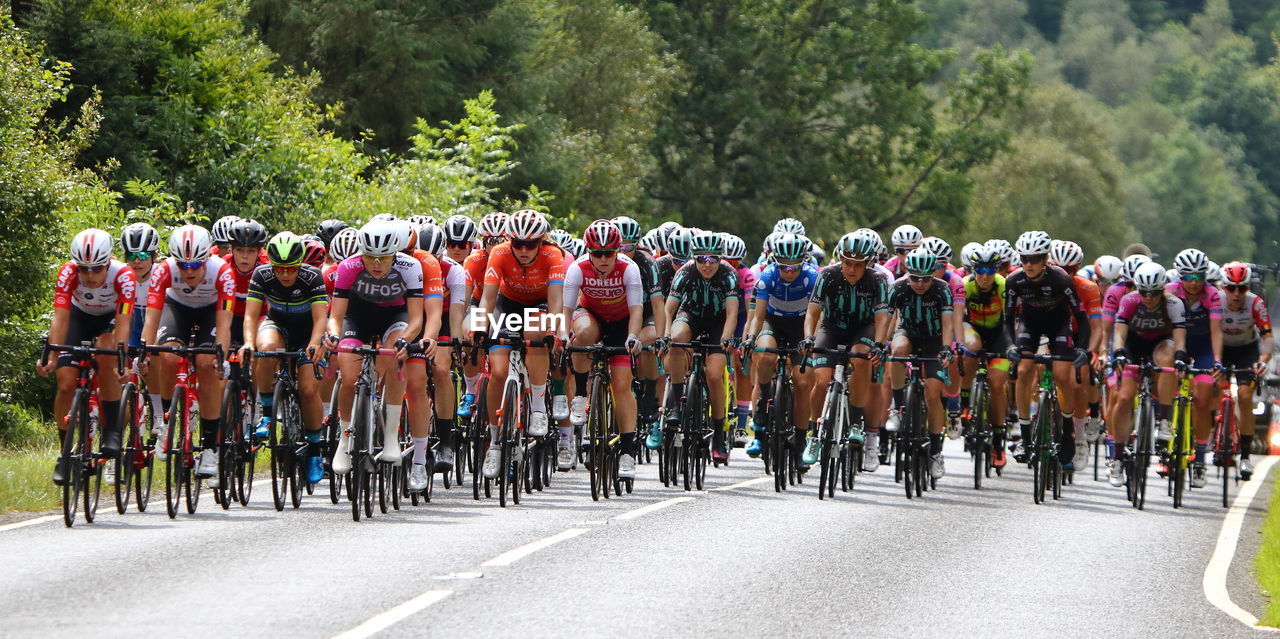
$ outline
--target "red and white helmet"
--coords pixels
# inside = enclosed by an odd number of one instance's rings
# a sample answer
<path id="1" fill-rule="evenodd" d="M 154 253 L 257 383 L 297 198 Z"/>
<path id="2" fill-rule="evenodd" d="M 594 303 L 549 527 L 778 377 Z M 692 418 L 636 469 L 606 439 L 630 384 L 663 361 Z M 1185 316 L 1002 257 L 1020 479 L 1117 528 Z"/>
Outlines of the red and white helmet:
<path id="1" fill-rule="evenodd" d="M 80 231 L 73 239 L 70 252 L 73 260 L 80 266 L 98 266 L 107 264 L 111 261 L 114 243 L 110 235 L 105 231 L 94 228 Z"/>
<path id="2" fill-rule="evenodd" d="M 1252 277 L 1252 269 L 1248 264 L 1238 261 L 1233 261 L 1228 263 L 1221 268 L 1222 278 L 1224 283 L 1230 285 L 1248 285 Z"/>
<path id="3" fill-rule="evenodd" d="M 610 220 L 601 219 L 595 221 L 587 227 L 583 237 L 587 250 L 618 250 L 622 243 L 621 230 Z"/>
<path id="4" fill-rule="evenodd" d="M 532 240 L 542 238 L 550 231 L 550 225 L 541 212 L 529 209 L 525 209 L 513 213 L 508 221 L 507 226 L 508 235 L 514 240 Z"/>
<path id="5" fill-rule="evenodd" d="M 478 226 L 479 235 L 483 237 L 500 237 L 507 235 L 507 225 L 509 218 L 507 214 L 500 212 L 496 212 L 485 215 Z"/>
<path id="6" fill-rule="evenodd" d="M 206 260 L 210 256 L 212 240 L 209 232 L 202 227 L 194 225 L 186 225 L 174 231 L 168 240 L 169 255 L 179 262 L 198 262 Z"/>

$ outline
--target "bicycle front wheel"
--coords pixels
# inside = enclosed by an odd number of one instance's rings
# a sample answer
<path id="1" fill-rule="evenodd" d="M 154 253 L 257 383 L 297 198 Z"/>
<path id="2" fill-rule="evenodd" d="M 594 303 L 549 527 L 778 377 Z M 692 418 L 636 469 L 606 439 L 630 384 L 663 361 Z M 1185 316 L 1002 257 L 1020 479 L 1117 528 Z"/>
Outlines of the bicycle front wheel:
<path id="1" fill-rule="evenodd" d="M 74 396 L 66 427 L 62 436 L 63 441 L 61 451 L 64 469 L 64 481 L 62 487 L 64 523 L 67 527 L 73 526 L 78 511 L 83 485 L 81 478 L 83 471 L 83 460 L 85 452 L 87 401 L 87 391 L 77 390 Z"/>
<path id="2" fill-rule="evenodd" d="M 116 482 L 112 488 L 116 507 L 118 514 L 125 514 L 132 496 L 135 470 L 133 461 L 138 439 L 138 425 L 135 419 L 137 408 L 137 395 L 136 386 L 130 382 L 122 387 L 119 415 L 116 422 L 121 430 L 121 452 L 106 462 L 114 466 Z"/>

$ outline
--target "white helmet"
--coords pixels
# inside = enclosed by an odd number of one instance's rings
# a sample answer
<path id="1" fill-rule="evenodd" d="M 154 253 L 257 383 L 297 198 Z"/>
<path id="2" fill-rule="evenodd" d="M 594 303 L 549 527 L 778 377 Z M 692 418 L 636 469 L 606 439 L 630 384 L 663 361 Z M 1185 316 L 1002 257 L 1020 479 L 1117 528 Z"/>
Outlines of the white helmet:
<path id="1" fill-rule="evenodd" d="M 1175 268 L 1170 268 L 1166 270 L 1166 278 L 1167 282 L 1174 282 L 1180 280 L 1180 275 Z"/>
<path id="2" fill-rule="evenodd" d="M 992 249 L 999 257 L 1002 263 L 1013 264 L 1017 256 L 1011 244 L 1006 240 L 999 238 L 988 239 L 985 245 Z"/>
<path id="3" fill-rule="evenodd" d="M 585 244 L 581 239 L 570 237 L 562 248 L 575 258 L 580 258 L 587 252 Z"/>
<path id="4" fill-rule="evenodd" d="M 469 243 L 473 241 L 477 234 L 477 227 L 474 221 L 463 215 L 454 215 L 447 219 L 443 226 L 445 233 L 445 237 L 447 241 L 456 243 L 461 242 Z"/>
<path id="5" fill-rule="evenodd" d="M 398 252 L 401 242 L 405 240 L 404 230 L 408 227 L 407 223 L 402 226 L 399 222 L 384 221 L 371 221 L 363 226 L 359 231 L 359 241 L 360 251 L 364 256 L 374 257 L 394 255 Z"/>
<path id="6" fill-rule="evenodd" d="M 568 240 L 572 239 L 572 234 L 565 230 L 557 228 L 558 229 L 552 229 L 548 234 L 548 236 L 553 243 L 563 248 Z"/>
<path id="7" fill-rule="evenodd" d="M 655 228 L 647 232 L 640 241 L 639 246 L 653 255 L 662 250 L 662 239 L 659 230 Z"/>
<path id="8" fill-rule="evenodd" d="M 1206 275 L 1206 282 L 1217 285 L 1216 284 L 1223 280 L 1223 274 L 1220 266 L 1216 262 L 1210 261 Z"/>
<path id="9" fill-rule="evenodd" d="M 1141 265 L 1134 274 L 1133 282 L 1139 291 L 1153 291 L 1162 290 L 1168 282 L 1168 276 L 1164 267 L 1154 262 L 1148 262 Z"/>
<path id="10" fill-rule="evenodd" d="M 402 252 L 410 251 L 417 243 L 418 235 L 418 226 L 406 220 L 397 220 L 392 224 L 395 224 L 398 230 L 397 243 L 397 251 Z"/>
<path id="11" fill-rule="evenodd" d="M 924 240 L 923 233 L 914 225 L 907 224 L 900 226 L 892 232 L 891 241 L 895 248 L 913 248 L 919 246 Z"/>
<path id="12" fill-rule="evenodd" d="M 114 244 L 110 235 L 105 231 L 94 228 L 80 231 L 72 240 L 70 253 L 73 260 L 80 266 L 99 266 L 107 264 L 111 261 Z"/>
<path id="13" fill-rule="evenodd" d="M 802 236 L 806 235 L 803 223 L 796 219 L 788 217 L 780 220 L 776 222 L 773 228 L 773 232 L 778 233 L 791 233 Z"/>
<path id="14" fill-rule="evenodd" d="M 509 216 L 501 212 L 494 212 L 484 216 L 478 226 L 479 234 L 483 237 L 501 237 L 506 235 L 507 231 L 506 227 Z"/>
<path id="15" fill-rule="evenodd" d="M 417 227 L 427 225 L 436 225 L 437 221 L 433 216 L 421 214 L 410 215 L 407 221 Z"/>
<path id="16" fill-rule="evenodd" d="M 230 236 L 229 234 L 231 227 L 243 218 L 233 215 L 227 215 L 215 221 L 212 226 L 212 241 L 219 244 L 225 244 L 230 242 Z"/>
<path id="17" fill-rule="evenodd" d="M 961 264 L 967 269 L 971 269 L 974 263 L 973 259 L 974 253 L 983 246 L 976 242 L 972 242 L 965 243 L 960 252 L 960 256 Z"/>
<path id="18" fill-rule="evenodd" d="M 331 240 L 329 248 L 329 254 L 335 261 L 339 262 L 359 254 L 360 248 L 359 231 L 353 227 L 347 227 L 342 230 Z"/>
<path id="19" fill-rule="evenodd" d="M 741 260 L 745 257 L 746 249 L 745 242 L 738 236 L 726 233 L 722 233 L 722 259 L 729 260 Z"/>
<path id="20" fill-rule="evenodd" d="M 859 237 L 865 237 L 873 241 L 876 249 L 876 253 L 879 254 L 885 250 L 885 246 L 879 234 L 871 228 L 863 227 L 852 232 L 853 235 Z"/>
<path id="21" fill-rule="evenodd" d="M 168 240 L 169 255 L 179 262 L 203 262 L 210 256 L 212 241 L 210 233 L 201 226 L 193 225 L 186 225 L 175 230 Z"/>
<path id="22" fill-rule="evenodd" d="M 924 239 L 922 246 L 931 252 L 939 262 L 950 262 L 953 257 L 953 252 L 950 246 L 946 241 L 934 236 L 931 236 Z"/>
<path id="23" fill-rule="evenodd" d="M 507 229 L 512 240 L 530 240 L 542 238 L 550 231 L 550 226 L 542 213 L 531 209 L 525 209 L 513 213 L 508 221 Z"/>
<path id="24" fill-rule="evenodd" d="M 1112 255 L 1102 255 L 1094 263 L 1096 276 L 1105 281 L 1111 282 L 1120 277 L 1123 261 L 1119 258 Z"/>
<path id="25" fill-rule="evenodd" d="M 398 218 L 394 214 L 388 213 L 383 213 L 381 214 L 377 214 L 370 218 L 369 222 L 385 222 L 396 221 Z"/>
<path id="26" fill-rule="evenodd" d="M 159 247 L 159 237 L 157 231 L 148 224 L 139 222 L 129 225 L 122 231 L 119 242 L 121 250 L 127 253 L 134 252 L 157 252 Z"/>
<path id="27" fill-rule="evenodd" d="M 771 232 L 764 240 L 762 244 L 762 251 L 767 254 L 771 254 L 774 249 L 774 243 L 780 238 L 788 234 L 777 232 Z"/>
<path id="28" fill-rule="evenodd" d="M 1043 231 L 1028 231 L 1020 235 L 1015 244 L 1015 251 L 1019 256 L 1028 255 L 1032 256 L 1037 255 L 1047 255 L 1050 250 L 1052 241 L 1048 234 Z"/>
<path id="29" fill-rule="evenodd" d="M 1084 257 L 1084 253 L 1081 247 L 1074 242 L 1068 241 L 1059 241 L 1051 250 L 1049 256 L 1049 263 L 1063 268 L 1078 267 L 1083 263 Z"/>
<path id="30" fill-rule="evenodd" d="M 1209 261 L 1206 255 L 1202 251 L 1192 248 L 1188 248 L 1180 252 L 1175 256 L 1174 263 L 1174 267 L 1179 274 L 1207 273 L 1209 266 Z"/>
<path id="31" fill-rule="evenodd" d="M 1124 259 L 1120 271 L 1120 278 L 1129 281 L 1133 281 L 1136 275 L 1136 270 L 1144 264 L 1152 261 L 1150 257 L 1142 254 L 1134 254 Z"/>

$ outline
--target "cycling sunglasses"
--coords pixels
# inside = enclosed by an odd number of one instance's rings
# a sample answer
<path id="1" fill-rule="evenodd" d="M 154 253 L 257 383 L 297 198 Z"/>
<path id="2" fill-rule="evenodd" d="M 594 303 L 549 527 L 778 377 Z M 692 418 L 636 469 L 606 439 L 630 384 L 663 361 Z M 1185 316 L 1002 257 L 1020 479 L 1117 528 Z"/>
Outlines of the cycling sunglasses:
<path id="1" fill-rule="evenodd" d="M 451 241 L 453 240 L 445 242 L 447 247 L 453 249 L 460 249 L 469 248 L 472 246 L 470 242 L 464 241 Z"/>
<path id="2" fill-rule="evenodd" d="M 702 264 L 711 264 L 719 262 L 719 257 L 715 255 L 700 255 L 695 257 L 697 263 Z"/>
<path id="3" fill-rule="evenodd" d="M 1180 274 L 1180 280 L 1184 282 L 1204 282 L 1206 278 L 1206 273 L 1187 273 L 1185 274 Z"/>
<path id="4" fill-rule="evenodd" d="M 788 264 L 784 264 L 780 262 L 776 262 L 777 266 L 781 272 L 788 273 L 797 271 L 801 268 L 802 264 L 800 263 Z"/>
<path id="5" fill-rule="evenodd" d="M 106 269 L 108 265 L 85 266 L 87 265 L 77 265 L 78 272 L 83 273 L 98 273 Z"/>
<path id="6" fill-rule="evenodd" d="M 538 248 L 541 243 L 541 239 L 535 239 L 533 240 L 512 240 L 511 244 L 514 249 L 523 250 L 530 250 Z"/>
<path id="7" fill-rule="evenodd" d="M 620 250 L 624 252 L 630 252 L 634 250 L 636 245 L 633 243 L 625 243 L 620 246 Z"/>
<path id="8" fill-rule="evenodd" d="M 997 273 L 998 269 L 997 267 L 974 267 L 973 272 L 978 275 L 993 275 Z"/>
<path id="9" fill-rule="evenodd" d="M 195 270 L 199 269 L 205 265 L 205 261 L 192 261 L 188 262 L 177 262 L 177 265 L 180 270 Z"/>
<path id="10" fill-rule="evenodd" d="M 1020 256 L 1021 262 L 1024 264 L 1040 264 L 1047 261 L 1047 256 L 1042 254 L 1043 255 L 1026 255 Z"/>
<path id="11" fill-rule="evenodd" d="M 1233 292 L 1249 291 L 1249 285 L 1245 284 L 1230 284 L 1223 287 L 1226 291 Z"/>
<path id="12" fill-rule="evenodd" d="M 604 259 L 613 256 L 615 253 L 615 251 L 602 249 L 603 250 L 592 250 L 590 253 L 591 257 L 597 259 Z"/>
<path id="13" fill-rule="evenodd" d="M 282 274 L 296 273 L 301 269 L 301 265 L 284 266 L 282 265 L 272 265 L 274 272 Z"/>
<path id="14" fill-rule="evenodd" d="M 154 252 L 148 251 L 137 251 L 135 252 L 126 252 L 125 256 L 127 261 L 142 260 L 148 260 L 154 258 Z"/>
<path id="15" fill-rule="evenodd" d="M 1163 291 L 1157 290 L 1141 290 L 1143 291 L 1138 291 L 1140 296 L 1146 298 L 1157 297 L 1162 295 Z"/>
<path id="16" fill-rule="evenodd" d="M 926 275 L 909 275 L 910 281 L 917 283 L 921 283 L 928 282 L 934 279 L 932 276 Z"/>
<path id="17" fill-rule="evenodd" d="M 493 246 L 502 242 L 503 238 L 500 236 L 488 236 L 483 238 L 483 243 L 486 247 Z"/>
<path id="18" fill-rule="evenodd" d="M 381 264 L 390 262 L 395 259 L 395 255 L 377 256 L 368 256 L 364 256 L 364 258 L 376 264 Z"/>

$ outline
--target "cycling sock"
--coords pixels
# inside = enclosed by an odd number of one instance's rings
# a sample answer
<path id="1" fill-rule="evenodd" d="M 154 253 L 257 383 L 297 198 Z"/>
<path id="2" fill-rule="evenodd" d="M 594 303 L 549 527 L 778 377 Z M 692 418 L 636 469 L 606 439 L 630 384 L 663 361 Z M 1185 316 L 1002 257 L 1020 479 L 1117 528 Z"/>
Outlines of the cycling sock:
<path id="1" fill-rule="evenodd" d="M 162 417 L 168 413 L 172 405 L 172 398 L 161 398 L 161 405 L 162 411 L 160 414 Z"/>
<path id="2" fill-rule="evenodd" d="M 474 395 L 481 375 L 477 374 L 472 376 L 468 376 L 464 375 L 464 383 L 465 393 Z"/>
<path id="3" fill-rule="evenodd" d="M 312 443 L 318 443 L 321 439 L 322 433 L 319 429 L 314 431 L 306 431 L 305 436 L 307 442 Z"/>
<path id="4" fill-rule="evenodd" d="M 930 450 L 930 455 L 941 455 L 943 448 L 943 434 L 929 434 Z"/>
<path id="5" fill-rule="evenodd" d="M 103 399 L 102 404 L 103 421 L 106 432 L 116 433 L 120 432 L 119 423 L 120 400 L 108 401 Z"/>
<path id="6" fill-rule="evenodd" d="M 547 384 L 533 384 L 530 386 L 531 392 L 531 412 L 545 412 L 545 405 Z"/>
<path id="7" fill-rule="evenodd" d="M 330 414 L 331 408 L 331 403 L 326 401 L 322 403 L 322 419 L 327 419 Z"/>
<path id="8" fill-rule="evenodd" d="M 572 426 L 561 426 L 559 428 L 561 445 L 567 446 L 570 445 L 573 439 L 574 427 Z"/>
<path id="9" fill-rule="evenodd" d="M 402 406 L 397 404 L 398 405 L 386 405 L 386 417 L 385 426 L 394 431 L 399 430 L 400 421 L 402 410 Z"/>
<path id="10" fill-rule="evenodd" d="M 1109 435 L 1106 439 L 1107 451 L 1107 459 L 1112 460 L 1117 459 L 1116 451 L 1116 447 L 1113 437 L 1112 439 Z"/>
<path id="11" fill-rule="evenodd" d="M 453 449 L 454 445 L 454 424 L 455 420 L 451 418 L 436 418 L 434 422 L 434 431 L 439 439 L 442 447 Z"/>
<path id="12" fill-rule="evenodd" d="M 155 420 L 160 421 L 164 420 L 165 408 L 166 405 L 163 401 L 160 395 L 156 393 L 150 393 L 149 398 L 151 403 L 152 415 Z"/>
<path id="13" fill-rule="evenodd" d="M 959 412 L 960 408 L 961 408 L 959 396 L 946 396 L 947 410 L 953 413 Z"/>
<path id="14" fill-rule="evenodd" d="M 499 427 L 496 425 L 488 425 L 489 432 L 490 444 L 492 445 L 498 443 L 499 435 Z"/>
<path id="15" fill-rule="evenodd" d="M 1242 434 L 1240 437 L 1240 459 L 1249 459 L 1250 451 L 1254 436 Z"/>
<path id="16" fill-rule="evenodd" d="M 1102 411 L 1100 402 L 1091 402 L 1088 406 L 1088 416 L 1094 418 L 1100 418 Z"/>
<path id="17" fill-rule="evenodd" d="M 892 393 L 894 404 L 897 408 L 901 409 L 905 407 L 905 387 L 903 388 L 896 388 L 892 390 Z"/>
<path id="18" fill-rule="evenodd" d="M 550 383 L 553 396 L 560 396 L 565 394 L 565 379 L 555 379 L 553 378 Z"/>
<path id="19" fill-rule="evenodd" d="M 621 453 L 634 456 L 635 452 L 636 435 L 635 432 L 621 433 Z"/>
<path id="20" fill-rule="evenodd" d="M 587 373 L 580 373 L 574 372 L 575 386 L 575 396 L 585 397 L 587 393 L 588 377 Z"/>
<path id="21" fill-rule="evenodd" d="M 412 459 L 412 464 L 425 464 L 426 458 L 426 454 L 429 443 L 429 437 L 412 437 L 413 452 Z"/>
<path id="22" fill-rule="evenodd" d="M 641 410 L 648 414 L 652 414 L 656 413 L 658 399 L 657 392 L 657 379 L 651 380 L 641 380 L 641 387 L 644 400 L 642 405 L 646 410 Z"/>
<path id="23" fill-rule="evenodd" d="M 750 412 L 750 408 L 749 403 L 738 402 L 735 408 L 735 413 L 736 427 L 745 430 L 747 425 L 748 416 Z"/>
<path id="24" fill-rule="evenodd" d="M 970 407 L 970 389 L 965 388 L 960 391 L 960 405 L 962 410 Z"/>
<path id="25" fill-rule="evenodd" d="M 273 407 L 274 397 L 270 394 L 260 394 L 259 401 L 262 408 L 262 414 L 266 417 L 273 417 Z"/>
<path id="26" fill-rule="evenodd" d="M 1201 441 L 1197 441 L 1195 445 L 1195 463 L 1204 464 L 1206 459 L 1208 446 L 1207 440 L 1203 440 Z"/>
<path id="27" fill-rule="evenodd" d="M 1077 441 L 1085 441 L 1085 427 L 1087 418 L 1078 416 L 1072 418 L 1073 430 L 1074 436 Z"/>
<path id="28" fill-rule="evenodd" d="M 200 417 L 200 431 L 202 447 L 208 449 L 216 447 L 217 443 L 217 431 L 220 424 L 220 418 L 208 419 Z"/>
<path id="29" fill-rule="evenodd" d="M 347 437 L 352 428 L 352 422 L 348 420 L 343 420 L 339 419 L 340 429 L 339 437 Z"/>
<path id="30" fill-rule="evenodd" d="M 849 409 L 849 417 L 851 425 L 856 428 L 860 425 L 864 426 L 865 416 L 864 407 L 850 406 Z M 866 428 L 866 430 L 871 430 L 870 428 Z"/>

